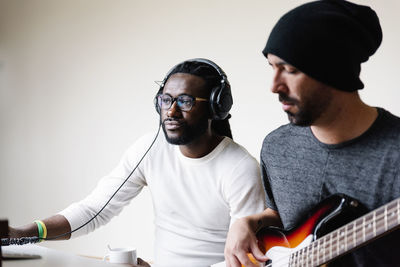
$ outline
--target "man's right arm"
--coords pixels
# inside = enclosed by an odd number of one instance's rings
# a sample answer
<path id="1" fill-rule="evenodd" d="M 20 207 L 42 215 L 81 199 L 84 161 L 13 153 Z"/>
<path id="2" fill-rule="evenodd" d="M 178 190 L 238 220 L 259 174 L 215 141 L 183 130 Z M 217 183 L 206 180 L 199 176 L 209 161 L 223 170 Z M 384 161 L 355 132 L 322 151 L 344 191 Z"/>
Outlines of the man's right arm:
<path id="1" fill-rule="evenodd" d="M 261 262 L 265 262 L 269 259 L 262 253 L 258 247 L 255 233 L 261 228 L 265 226 L 274 226 L 281 227 L 282 225 L 278 212 L 267 207 L 267 209 L 260 213 L 242 218 L 237 220 L 231 227 L 228 234 L 225 249 L 225 258 L 227 267 L 240 267 L 242 263 L 246 267 L 256 266 L 249 258 L 248 254 L 252 254 L 254 258 Z"/>
<path id="2" fill-rule="evenodd" d="M 47 237 L 54 237 L 71 231 L 71 229 L 76 229 L 91 220 L 92 221 L 79 231 L 75 232 L 72 236 L 77 236 L 89 233 L 98 227 L 105 224 L 122 211 L 123 207 L 129 203 L 141 190 L 146 183 L 145 179 L 140 174 L 140 170 L 137 170 L 135 174 L 125 183 L 125 179 L 129 176 L 132 170 L 140 159 L 148 145 L 153 137 L 150 134 L 143 137 L 127 150 L 117 166 L 112 170 L 110 174 L 101 179 L 94 190 L 86 197 L 80 201 L 72 204 L 57 214 L 46 219 L 42 220 L 47 228 Z M 31 223 L 20 227 L 9 227 L 9 237 L 13 238 L 38 236 L 38 227 L 36 223 Z M 109 203 L 107 202 L 123 182 L 124 185 Z M 56 239 L 59 240 L 70 239 L 71 233 Z M 101 209 L 102 211 L 94 220 L 92 220 Z M 107 203 L 107 206 L 102 210 L 103 206 Z"/>
<path id="3" fill-rule="evenodd" d="M 47 237 L 51 238 L 52 237 L 67 233 L 71 231 L 71 227 L 68 221 L 64 216 L 58 214 L 43 220 L 47 230 Z M 9 227 L 9 237 L 12 238 L 29 237 L 38 236 L 38 227 L 36 223 L 31 223 L 24 226 L 18 227 Z M 66 235 L 61 237 L 56 240 L 70 239 L 70 234 Z"/>

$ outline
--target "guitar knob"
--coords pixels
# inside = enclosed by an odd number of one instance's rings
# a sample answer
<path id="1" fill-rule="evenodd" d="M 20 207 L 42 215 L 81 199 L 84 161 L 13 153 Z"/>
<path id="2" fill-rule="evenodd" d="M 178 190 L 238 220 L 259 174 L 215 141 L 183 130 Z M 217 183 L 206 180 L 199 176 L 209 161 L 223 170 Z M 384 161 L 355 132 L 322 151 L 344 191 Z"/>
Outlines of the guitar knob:
<path id="1" fill-rule="evenodd" d="M 356 208 L 357 206 L 358 208 L 359 202 L 356 200 L 352 200 L 350 203 L 351 206 Z"/>

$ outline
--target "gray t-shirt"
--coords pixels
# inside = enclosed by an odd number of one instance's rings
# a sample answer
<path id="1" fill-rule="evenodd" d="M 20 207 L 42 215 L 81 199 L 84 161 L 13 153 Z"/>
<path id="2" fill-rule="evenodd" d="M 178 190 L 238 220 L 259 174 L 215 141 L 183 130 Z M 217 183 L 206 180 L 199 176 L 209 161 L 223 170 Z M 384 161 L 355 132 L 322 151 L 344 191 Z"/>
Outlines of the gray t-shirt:
<path id="1" fill-rule="evenodd" d="M 267 136 L 264 141 L 261 154 L 261 162 L 264 186 L 267 194 L 267 206 L 279 212 L 285 229 L 296 227 L 300 222 L 306 218 L 312 208 L 331 194 L 342 193 L 357 199 L 370 210 L 375 209 L 396 198 L 400 197 L 400 119 L 383 109 L 378 108 L 378 117 L 371 127 L 359 137 L 341 144 L 329 145 L 319 142 L 312 133 L 310 127 L 301 127 L 288 124 L 277 129 Z M 395 259 L 400 263 L 400 248 L 388 248 L 390 239 L 394 240 L 394 236 L 400 237 L 400 231 L 396 231 L 383 239 L 379 240 L 364 248 L 357 250 L 355 257 L 346 257 L 346 266 L 372 266 L 377 264 L 391 266 Z M 383 255 L 376 255 L 382 251 Z"/>

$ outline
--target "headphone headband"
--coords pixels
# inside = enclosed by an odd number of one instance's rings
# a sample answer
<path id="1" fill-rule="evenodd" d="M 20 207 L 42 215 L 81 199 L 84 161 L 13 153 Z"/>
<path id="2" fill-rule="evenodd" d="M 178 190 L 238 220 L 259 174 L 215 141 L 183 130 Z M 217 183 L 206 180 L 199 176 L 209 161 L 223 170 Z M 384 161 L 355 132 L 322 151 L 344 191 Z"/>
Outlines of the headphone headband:
<path id="1" fill-rule="evenodd" d="M 175 65 L 174 67 L 170 69 L 164 78 L 160 85 L 160 88 L 163 88 L 165 85 L 171 74 L 177 67 L 178 66 L 186 62 L 197 62 L 206 64 L 212 66 L 218 73 L 221 78 L 222 78 L 220 82 L 222 83 L 229 84 L 228 79 L 227 81 L 227 76 L 225 73 L 217 64 L 210 60 L 203 58 L 194 58 L 192 59 L 186 60 L 180 63 Z"/>

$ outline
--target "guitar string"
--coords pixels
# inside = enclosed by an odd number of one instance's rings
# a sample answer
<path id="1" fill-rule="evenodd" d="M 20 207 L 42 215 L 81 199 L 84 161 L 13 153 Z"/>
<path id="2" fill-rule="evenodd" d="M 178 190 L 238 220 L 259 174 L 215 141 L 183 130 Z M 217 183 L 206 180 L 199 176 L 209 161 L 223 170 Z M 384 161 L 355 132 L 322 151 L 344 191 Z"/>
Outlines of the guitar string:
<path id="1" fill-rule="evenodd" d="M 368 239 L 375 237 L 384 232 L 388 229 L 391 229 L 399 225 L 398 219 L 392 217 L 398 213 L 398 208 L 390 208 L 386 212 L 375 217 L 375 220 L 370 220 L 366 222 L 360 222 L 365 216 L 376 214 L 380 209 L 377 210 L 358 219 L 355 221 L 340 228 L 334 232 L 322 237 L 314 242 L 324 243 L 324 254 L 321 256 L 326 256 L 326 251 L 330 251 L 332 254 L 336 254 L 343 250 L 343 246 L 338 247 L 342 239 L 346 241 L 347 239 L 352 240 L 354 244 L 351 249 L 361 244 L 355 244 L 360 241 L 360 231 L 362 231 L 361 236 L 365 237 L 364 236 L 364 230 L 368 227 L 373 227 L 370 224 L 375 222 L 374 234 L 369 234 L 370 237 Z M 359 222 L 358 226 L 354 227 L 349 231 L 347 232 L 345 236 L 339 234 L 340 230 L 346 232 L 346 227 L 350 227 L 348 226 L 356 224 Z M 306 247 L 311 247 L 312 255 L 312 261 L 315 257 L 320 261 L 321 255 L 317 252 L 315 256 L 311 244 Z M 330 237 L 329 241 L 333 244 L 326 244 L 326 240 L 329 236 Z M 332 237 L 334 233 L 338 233 L 336 237 Z M 385 218 L 390 220 L 389 224 Z M 387 207 L 391 203 L 390 203 L 384 206 Z M 334 258 L 330 256 L 329 260 Z M 345 249 L 346 252 L 350 249 Z M 311 260 L 308 257 L 307 261 Z M 351 236 L 353 235 L 353 241 L 351 237 Z M 376 234 L 377 231 L 380 234 Z"/>
<path id="2" fill-rule="evenodd" d="M 319 239 L 313 243 L 317 242 L 322 243 L 323 251 L 322 255 L 320 252 L 316 251 L 316 254 L 313 250 L 312 244 L 306 247 L 311 247 L 311 256 L 306 259 L 307 262 L 315 259 L 319 262 L 322 256 L 326 256 L 326 250 L 337 256 L 341 254 L 341 250 L 347 251 L 360 245 L 362 242 L 360 244 L 356 244 L 357 240 L 359 242 L 360 235 L 360 231 L 364 231 L 368 226 L 363 225 L 365 226 L 361 225 L 362 230 L 360 227 L 354 227 L 355 230 L 351 231 L 344 236 L 339 236 L 339 232 L 336 237 L 332 238 L 333 232 Z M 382 216 L 376 217 L 375 230 L 381 234 L 384 233 L 380 231 L 387 227 L 386 226 L 384 221 L 381 220 L 387 216 L 383 215 Z M 339 247 L 339 243 L 343 240 L 348 243 L 346 239 L 351 239 L 349 236 L 356 234 L 354 239 L 353 237 L 353 245 L 350 249 L 343 249 L 343 246 Z M 335 233 L 340 231 L 340 229 L 347 231 L 344 229 L 350 225 L 346 225 L 338 229 Z M 323 262 L 321 264 L 335 257 L 329 256 L 327 260 L 322 259 Z M 367 239 L 371 239 L 380 234 L 370 234 L 371 237 Z M 331 245 L 326 243 L 326 238 L 332 243 Z M 389 228 L 390 229 L 396 227 L 395 225 Z M 300 263 L 302 263 L 302 259 L 299 259 Z M 352 224 L 357 223 L 356 222 L 350 223 Z M 364 233 L 361 233 L 362 237 Z M 304 248 L 300 250 L 298 251 L 304 250 Z M 327 238 L 330 237 L 330 239 Z M 332 251 L 329 250 L 332 249 Z"/>
<path id="3" fill-rule="evenodd" d="M 391 227 L 387 228 L 387 223 L 388 215 L 383 214 L 376 217 L 375 222 L 368 221 L 368 223 L 360 222 L 361 218 L 355 221 L 340 228 L 332 233 L 331 233 L 321 238 L 314 242 L 319 242 L 326 243 L 327 237 L 330 237 L 331 246 L 325 243 L 324 250 L 328 250 L 332 248 L 332 253 L 338 254 L 338 250 L 343 250 L 343 247 L 338 248 L 338 244 L 343 240 L 347 241 L 348 240 L 352 240 L 354 246 L 350 247 L 353 248 L 357 246 L 361 244 L 355 244 L 360 242 L 361 237 L 364 237 L 364 230 L 370 227 L 374 227 L 370 223 L 375 224 L 374 230 L 376 231 L 373 235 L 369 234 L 370 237 L 367 239 L 371 239 L 386 231 L 386 229 L 391 229 L 398 226 L 399 222 L 393 223 L 394 218 L 389 218 L 390 222 L 389 223 Z M 346 232 L 346 228 L 350 225 L 358 224 L 356 223 L 359 222 L 359 224 L 351 230 L 347 232 L 343 237 L 343 235 L 339 235 L 340 231 Z M 392 216 L 399 212 L 392 209 L 387 212 Z M 336 233 L 337 233 L 336 237 L 331 237 Z M 375 233 L 378 232 L 378 234 Z"/>
<path id="4" fill-rule="evenodd" d="M 350 232 L 350 235 L 354 235 L 354 231 L 356 234 L 356 239 L 360 238 L 360 231 L 362 231 L 361 236 L 363 236 L 365 228 L 370 226 L 371 223 L 375 225 L 376 232 L 381 232 L 383 228 L 390 229 L 394 228 L 400 224 L 400 218 L 389 218 L 391 217 L 395 217 L 396 213 L 398 216 L 400 215 L 399 208 L 400 199 L 397 199 L 376 210 L 371 212 L 356 220 L 339 228 L 333 232 L 330 233 L 322 237 L 311 243 L 307 246 L 297 251 L 290 253 L 290 255 L 295 253 L 297 254 L 294 258 L 296 261 L 298 257 L 297 255 L 308 248 L 310 248 L 311 257 L 307 257 L 306 261 L 317 259 L 319 263 L 321 255 L 318 251 L 314 251 L 312 246 L 318 242 L 320 243 L 329 236 L 331 236 L 335 233 L 337 233 L 336 237 L 330 239 L 331 245 L 327 244 L 323 245 L 324 251 L 333 248 L 332 254 L 337 253 L 336 248 L 340 242 L 340 239 L 348 238 L 349 234 L 347 232 L 345 236 L 339 236 L 340 231 L 343 230 L 350 225 L 354 224 L 358 222 L 360 223 L 360 224 L 355 226 Z M 271 267 L 273 263 L 275 267 L 282 266 L 286 266 L 287 256 L 282 257 L 277 259 L 272 263 L 265 265 L 265 267 Z M 375 217 L 375 221 L 372 216 L 372 218 L 365 222 L 359 222 L 366 217 L 373 215 L 389 206 L 394 203 L 398 203 L 395 207 L 387 209 L 386 212 L 382 213 Z M 385 222 L 384 219 L 392 220 L 391 223 Z M 299 264 L 303 264 L 303 261 L 299 259 Z M 372 234 L 371 239 L 378 235 Z M 393 220 L 395 220 L 395 224 L 392 226 Z M 325 261 L 331 260 L 333 258 L 329 258 Z M 326 262 L 322 262 L 318 264 L 322 264 Z M 276 265 L 281 263 L 284 265 Z M 338 249 L 340 253 L 340 248 L 338 248 Z M 289 261 L 289 267 L 291 262 Z"/>

